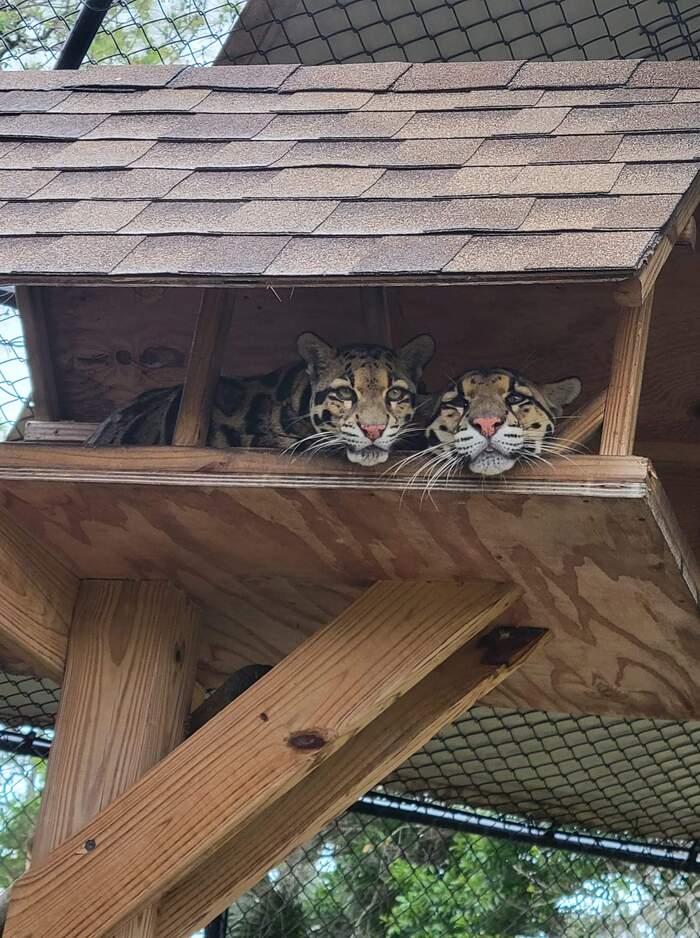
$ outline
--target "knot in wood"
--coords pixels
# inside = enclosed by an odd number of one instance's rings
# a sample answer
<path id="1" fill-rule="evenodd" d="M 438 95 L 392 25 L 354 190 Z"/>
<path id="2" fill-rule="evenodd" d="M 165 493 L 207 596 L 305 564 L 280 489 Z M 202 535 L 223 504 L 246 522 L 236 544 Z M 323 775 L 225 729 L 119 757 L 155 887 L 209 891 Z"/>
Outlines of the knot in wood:
<path id="1" fill-rule="evenodd" d="M 312 730 L 300 731 L 291 734 L 287 740 L 289 747 L 303 751 L 312 751 L 321 749 L 325 744 L 326 741 L 319 732 Z"/>

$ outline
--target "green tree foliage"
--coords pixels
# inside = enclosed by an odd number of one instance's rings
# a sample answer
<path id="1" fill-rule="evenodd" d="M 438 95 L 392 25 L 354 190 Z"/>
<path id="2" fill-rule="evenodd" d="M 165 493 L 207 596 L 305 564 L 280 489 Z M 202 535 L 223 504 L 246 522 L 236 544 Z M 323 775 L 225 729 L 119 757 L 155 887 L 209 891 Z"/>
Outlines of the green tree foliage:
<path id="1" fill-rule="evenodd" d="M 4 888 L 24 871 L 29 841 L 33 832 L 39 808 L 40 794 L 44 784 L 46 763 L 42 760 L 27 756 L 3 755 L 0 765 L 0 887 Z"/>
<path id="2" fill-rule="evenodd" d="M 114 3 L 90 49 L 88 59 L 94 63 L 117 64 L 152 64 L 190 61 L 210 64 L 235 21 L 243 0 L 128 0 L 130 2 Z M 81 0 L 49 0 L 39 3 L 22 0 L 4 0 L 0 5 L 0 68 L 51 67 L 73 24 L 82 4 Z"/>

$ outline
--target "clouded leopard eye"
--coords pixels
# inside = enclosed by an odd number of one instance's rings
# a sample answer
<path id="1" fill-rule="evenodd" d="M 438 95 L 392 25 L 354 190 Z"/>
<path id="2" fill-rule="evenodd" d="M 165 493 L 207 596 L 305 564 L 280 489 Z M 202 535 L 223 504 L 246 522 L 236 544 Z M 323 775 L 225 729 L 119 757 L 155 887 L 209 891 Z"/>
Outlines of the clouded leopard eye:
<path id="1" fill-rule="evenodd" d="M 387 401 L 394 403 L 405 400 L 409 398 L 409 393 L 406 389 L 396 386 L 397 387 L 392 387 L 387 391 L 386 396 Z"/>
<path id="2" fill-rule="evenodd" d="M 511 392 L 506 398 L 506 405 L 513 406 L 522 403 L 527 399 L 524 395 L 516 392 Z"/>
<path id="3" fill-rule="evenodd" d="M 354 402 L 357 400 L 357 396 L 354 390 L 348 386 L 339 386 L 331 389 L 330 395 L 340 401 L 345 402 Z"/>
<path id="4" fill-rule="evenodd" d="M 457 412 L 461 412 L 465 414 L 468 412 L 470 406 L 469 401 L 460 397 L 449 401 L 442 402 L 441 406 L 441 410 L 446 411 L 451 410 Z"/>

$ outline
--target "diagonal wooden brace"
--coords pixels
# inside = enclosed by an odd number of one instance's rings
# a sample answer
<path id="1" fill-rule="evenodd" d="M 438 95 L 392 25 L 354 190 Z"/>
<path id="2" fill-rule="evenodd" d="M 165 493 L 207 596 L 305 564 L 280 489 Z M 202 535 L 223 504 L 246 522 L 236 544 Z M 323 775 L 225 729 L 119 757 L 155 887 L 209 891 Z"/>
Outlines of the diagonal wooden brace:
<path id="1" fill-rule="evenodd" d="M 374 585 L 334 622 L 308 639 L 254 686 L 166 758 L 16 884 L 8 916 L 6 938 L 99 938 L 189 875 L 239 833 L 244 832 L 294 788 L 317 773 L 330 758 L 507 609 L 520 595 L 514 586 L 482 581 L 462 583 L 382 582 Z M 430 722 L 430 732 L 450 718 L 451 708 Z M 372 764 L 364 764 L 361 779 L 371 785 Z M 411 710 L 400 715 L 403 728 L 416 717 Z M 303 784 L 298 790 L 307 807 Z"/>
<path id="2" fill-rule="evenodd" d="M 473 639 L 393 704 L 384 713 L 331 756 L 317 770 L 211 855 L 187 878 L 175 884 L 161 900 L 155 932 L 156 938 L 183 938 L 207 924 L 293 850 L 302 845 L 373 786 L 377 784 L 446 725 L 466 711 L 516 669 L 548 638 L 549 632 L 526 628 L 513 630 L 502 658 L 497 647 L 503 643 L 501 628 L 483 637 Z"/>

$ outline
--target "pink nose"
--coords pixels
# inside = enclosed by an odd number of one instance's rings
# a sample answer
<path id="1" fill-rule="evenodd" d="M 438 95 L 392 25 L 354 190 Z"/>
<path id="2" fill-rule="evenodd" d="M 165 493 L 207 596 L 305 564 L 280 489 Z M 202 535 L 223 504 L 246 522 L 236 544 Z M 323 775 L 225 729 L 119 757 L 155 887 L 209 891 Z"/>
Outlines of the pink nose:
<path id="1" fill-rule="evenodd" d="M 372 441 L 376 441 L 382 434 L 386 428 L 386 424 L 380 425 L 379 424 L 365 425 L 360 424 L 360 427 L 364 434 Z"/>
<path id="2" fill-rule="evenodd" d="M 498 428 L 502 425 L 503 421 L 496 417 L 482 417 L 471 420 L 472 424 L 481 432 L 484 437 L 489 438 L 493 436 Z"/>

